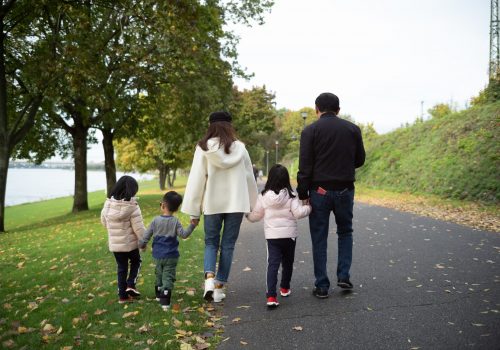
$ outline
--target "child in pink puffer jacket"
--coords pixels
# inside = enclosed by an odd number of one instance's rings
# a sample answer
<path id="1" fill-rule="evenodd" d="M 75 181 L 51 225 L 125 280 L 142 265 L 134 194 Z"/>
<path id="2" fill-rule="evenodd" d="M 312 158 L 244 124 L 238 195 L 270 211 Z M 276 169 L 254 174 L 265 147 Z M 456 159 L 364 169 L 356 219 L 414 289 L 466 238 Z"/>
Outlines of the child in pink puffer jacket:
<path id="1" fill-rule="evenodd" d="M 256 222 L 264 218 L 264 230 L 267 243 L 268 256 L 267 279 L 267 289 L 266 294 L 268 307 L 278 307 L 276 286 L 277 282 L 277 276 L 280 264 L 282 265 L 282 277 L 280 285 L 280 293 L 283 298 L 291 295 L 290 282 L 292 274 L 296 241 L 298 235 L 297 224 L 297 219 L 303 218 L 309 215 L 311 211 L 311 205 L 302 205 L 293 192 L 290 183 L 289 173 L 285 167 L 277 163 L 270 169 L 267 182 L 263 191 L 258 197 L 257 202 L 252 212 L 246 215 L 247 219 L 252 222 Z"/>

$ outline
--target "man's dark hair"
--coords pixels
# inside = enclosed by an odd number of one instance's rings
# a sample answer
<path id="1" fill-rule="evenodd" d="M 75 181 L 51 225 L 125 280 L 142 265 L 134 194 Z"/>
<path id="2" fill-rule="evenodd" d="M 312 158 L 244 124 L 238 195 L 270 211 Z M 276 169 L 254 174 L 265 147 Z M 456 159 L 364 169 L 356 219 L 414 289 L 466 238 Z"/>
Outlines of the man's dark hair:
<path id="1" fill-rule="evenodd" d="M 339 98 L 335 95 L 331 93 L 322 93 L 316 98 L 315 103 L 317 109 L 321 112 L 329 112 L 338 113 L 339 109 L 340 109 L 339 104 Z"/>
<path id="2" fill-rule="evenodd" d="M 182 196 L 176 192 L 174 191 L 168 191 L 164 196 L 162 200 L 166 205 L 169 211 L 172 212 L 176 212 L 181 204 L 182 202 Z"/>

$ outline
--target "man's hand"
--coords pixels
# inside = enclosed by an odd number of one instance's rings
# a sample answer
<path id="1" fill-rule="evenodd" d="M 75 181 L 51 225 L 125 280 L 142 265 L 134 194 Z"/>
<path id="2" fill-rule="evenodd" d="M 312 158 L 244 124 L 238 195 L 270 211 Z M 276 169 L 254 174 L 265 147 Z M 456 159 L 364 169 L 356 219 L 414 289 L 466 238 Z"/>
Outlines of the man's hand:
<path id="1" fill-rule="evenodd" d="M 308 198 L 304 200 L 302 200 L 302 204 L 305 205 L 310 205 L 310 199 Z"/>
<path id="2" fill-rule="evenodd" d="M 145 252 L 147 250 L 147 246 L 143 246 L 145 247 L 141 247 L 140 250 L 141 252 Z"/>
<path id="3" fill-rule="evenodd" d="M 190 223 L 195 226 L 199 226 L 198 225 L 200 221 L 200 219 L 191 219 Z"/>

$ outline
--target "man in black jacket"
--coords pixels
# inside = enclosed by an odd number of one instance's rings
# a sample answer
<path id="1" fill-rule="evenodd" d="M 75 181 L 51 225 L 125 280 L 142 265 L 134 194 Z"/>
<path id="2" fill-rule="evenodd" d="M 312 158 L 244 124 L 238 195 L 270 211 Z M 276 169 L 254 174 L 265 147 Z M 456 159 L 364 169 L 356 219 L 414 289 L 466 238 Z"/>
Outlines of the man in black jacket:
<path id="1" fill-rule="evenodd" d="M 310 202 L 312 209 L 309 219 L 310 232 L 312 241 L 315 282 L 314 295 L 319 298 L 327 298 L 330 284 L 327 274 L 327 243 L 330 213 L 333 212 L 337 226 L 338 244 L 337 285 L 343 288 L 349 289 L 353 288 L 349 272 L 352 260 L 353 232 L 352 226 L 354 191 L 355 169 L 363 165 L 365 160 L 365 152 L 360 128 L 354 124 L 337 116 L 340 109 L 338 97 L 331 93 L 321 93 L 315 101 L 316 111 L 319 119 L 307 127 L 302 131 L 300 144 L 299 170 L 297 175 L 299 199 Z"/>

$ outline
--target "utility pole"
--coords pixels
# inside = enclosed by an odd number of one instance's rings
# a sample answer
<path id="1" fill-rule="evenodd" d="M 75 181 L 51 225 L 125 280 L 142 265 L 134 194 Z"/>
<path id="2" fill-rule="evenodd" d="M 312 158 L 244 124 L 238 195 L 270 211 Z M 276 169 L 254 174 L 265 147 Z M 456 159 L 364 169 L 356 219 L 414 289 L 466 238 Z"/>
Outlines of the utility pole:
<path id="1" fill-rule="evenodd" d="M 500 47 L 499 24 L 499 0 L 491 0 L 491 5 L 490 28 L 490 50 L 489 73 L 489 79 L 491 80 L 500 78 Z"/>

